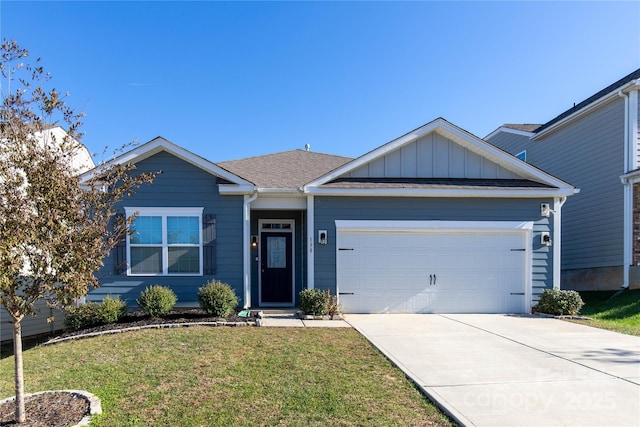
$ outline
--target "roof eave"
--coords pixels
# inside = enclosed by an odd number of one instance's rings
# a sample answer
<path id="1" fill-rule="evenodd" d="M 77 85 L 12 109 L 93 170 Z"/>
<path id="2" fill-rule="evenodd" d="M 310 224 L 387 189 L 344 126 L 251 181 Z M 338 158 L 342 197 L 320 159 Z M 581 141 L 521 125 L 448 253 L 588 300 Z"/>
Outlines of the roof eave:
<path id="1" fill-rule="evenodd" d="M 305 190 L 306 194 L 322 196 L 363 196 L 386 197 L 489 197 L 512 198 L 535 198 L 558 197 L 566 197 L 578 193 L 579 189 L 571 187 L 544 189 L 468 189 L 470 188 L 448 189 L 400 188 L 378 188 L 374 189 L 350 188 L 332 188 L 312 187 Z"/>
<path id="2" fill-rule="evenodd" d="M 552 133 L 579 118 L 590 113 L 603 105 L 613 101 L 619 98 L 619 93 L 629 93 L 640 85 L 640 79 L 636 79 L 618 88 L 614 89 L 610 92 L 555 123 L 534 134 L 531 138 L 533 140 L 538 140 Z"/>

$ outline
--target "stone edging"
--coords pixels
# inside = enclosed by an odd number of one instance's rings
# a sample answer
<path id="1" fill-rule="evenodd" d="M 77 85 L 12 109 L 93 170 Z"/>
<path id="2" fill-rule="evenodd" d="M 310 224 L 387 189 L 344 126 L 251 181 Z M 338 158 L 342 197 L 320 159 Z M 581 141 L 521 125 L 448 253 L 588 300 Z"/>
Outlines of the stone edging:
<path id="1" fill-rule="evenodd" d="M 50 393 L 64 393 L 71 394 L 84 399 L 89 402 L 89 414 L 84 416 L 79 422 L 72 427 L 86 426 L 89 425 L 94 415 L 97 415 L 102 413 L 101 403 L 99 398 L 91 393 L 83 390 L 49 390 L 40 392 L 25 394 L 25 398 L 27 397 Z M 11 401 L 15 400 L 15 395 L 6 399 L 0 400 L 0 405 Z"/>
<path id="2" fill-rule="evenodd" d="M 318 316 L 310 315 L 307 314 L 302 311 L 298 311 L 297 314 L 300 319 L 305 320 L 344 320 L 344 317 L 339 313 L 335 315 L 322 315 Z"/>
<path id="3" fill-rule="evenodd" d="M 119 333 L 147 329 L 157 329 L 194 326 L 210 326 L 214 327 L 221 326 L 232 326 L 236 327 L 251 326 L 259 326 L 258 322 L 253 321 L 241 322 L 232 322 L 220 321 L 218 322 L 193 322 L 173 323 L 169 323 L 149 325 L 130 327 L 118 329 L 88 333 L 59 338 L 55 338 L 44 343 L 41 345 L 49 345 L 72 340 Z"/>
<path id="4" fill-rule="evenodd" d="M 562 319 L 575 320 L 592 320 L 594 319 L 588 317 L 575 315 L 556 315 L 545 313 L 537 312 L 532 315 L 536 316 L 550 318 Z"/>

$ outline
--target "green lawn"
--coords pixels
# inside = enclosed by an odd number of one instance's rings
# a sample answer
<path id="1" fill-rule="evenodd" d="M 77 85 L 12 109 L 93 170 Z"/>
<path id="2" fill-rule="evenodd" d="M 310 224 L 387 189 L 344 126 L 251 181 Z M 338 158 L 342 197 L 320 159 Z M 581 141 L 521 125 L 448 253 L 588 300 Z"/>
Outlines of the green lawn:
<path id="1" fill-rule="evenodd" d="M 640 289 L 634 290 L 626 290 L 615 297 L 616 291 L 603 291 L 579 292 L 585 304 L 580 313 L 583 316 L 591 318 L 593 320 L 579 322 L 592 326 L 632 335 L 636 335 L 640 336 Z"/>
<path id="2" fill-rule="evenodd" d="M 209 426 L 258 426 L 263 425 L 296 426 L 316 425 L 320 426 L 387 425 L 412 426 L 451 425 L 450 421 L 431 404 L 405 376 L 354 330 L 338 328 L 274 328 L 191 327 L 171 329 L 137 331 L 31 348 L 25 352 L 25 372 L 27 392 L 51 389 L 83 389 L 95 394 L 101 399 L 104 413 L 91 425 L 102 426 L 147 426 L 152 425 Z M 13 395 L 13 356 L 0 359 L 0 399 Z"/>

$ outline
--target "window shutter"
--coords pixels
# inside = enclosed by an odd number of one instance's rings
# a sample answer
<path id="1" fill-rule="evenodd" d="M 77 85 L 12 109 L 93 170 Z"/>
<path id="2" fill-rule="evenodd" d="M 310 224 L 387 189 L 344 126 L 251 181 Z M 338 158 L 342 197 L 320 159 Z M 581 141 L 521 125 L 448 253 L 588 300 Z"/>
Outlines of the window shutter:
<path id="1" fill-rule="evenodd" d="M 126 241 L 126 235 L 123 235 L 114 248 L 112 253 L 114 260 L 114 274 L 119 275 L 126 275 L 127 271 L 127 264 Z M 113 217 L 115 223 L 124 219 L 124 214 L 117 214 Z"/>
<path id="2" fill-rule="evenodd" d="M 216 216 L 214 215 L 208 214 L 203 216 L 203 270 L 203 275 L 216 275 Z"/>

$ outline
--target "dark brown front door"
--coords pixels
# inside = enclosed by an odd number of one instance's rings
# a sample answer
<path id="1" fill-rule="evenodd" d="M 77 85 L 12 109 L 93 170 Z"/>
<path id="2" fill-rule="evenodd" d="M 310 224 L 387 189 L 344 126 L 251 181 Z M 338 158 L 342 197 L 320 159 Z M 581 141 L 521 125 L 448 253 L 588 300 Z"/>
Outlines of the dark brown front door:
<path id="1" fill-rule="evenodd" d="M 293 305 L 293 297 L 292 234 L 285 232 L 266 232 L 262 231 L 260 240 L 261 244 L 261 279 L 260 283 L 261 289 L 261 304 L 268 305 Z"/>

